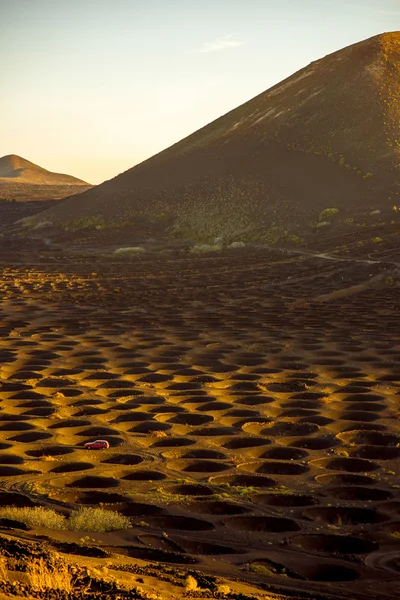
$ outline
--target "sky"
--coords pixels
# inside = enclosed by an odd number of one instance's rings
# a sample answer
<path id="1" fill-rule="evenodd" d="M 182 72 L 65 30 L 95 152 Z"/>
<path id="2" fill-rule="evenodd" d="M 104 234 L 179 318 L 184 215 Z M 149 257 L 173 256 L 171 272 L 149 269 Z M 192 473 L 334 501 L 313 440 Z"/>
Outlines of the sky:
<path id="1" fill-rule="evenodd" d="M 95 184 L 109 179 L 162 150 L 279 82 L 311 62 L 339 49 L 386 31 L 400 30 L 400 0 L 241 0 L 0 0 L 0 155 L 17 154 L 49 170 L 71 174 Z"/>

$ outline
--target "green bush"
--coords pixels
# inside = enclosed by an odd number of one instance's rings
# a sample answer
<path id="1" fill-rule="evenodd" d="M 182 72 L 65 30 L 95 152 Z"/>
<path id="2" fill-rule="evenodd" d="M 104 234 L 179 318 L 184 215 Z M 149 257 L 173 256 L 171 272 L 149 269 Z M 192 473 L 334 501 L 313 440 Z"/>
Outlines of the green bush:
<path id="1" fill-rule="evenodd" d="M 330 218 L 338 215 L 340 211 L 336 208 L 325 208 L 319 215 L 319 221 L 325 221 Z"/>
<path id="2" fill-rule="evenodd" d="M 271 245 L 277 244 L 280 241 L 286 238 L 289 233 L 283 226 L 273 225 L 263 234 L 261 241 L 266 244 Z"/>
<path id="3" fill-rule="evenodd" d="M 193 254 L 198 254 L 212 252 L 216 252 L 222 250 L 222 246 L 218 244 L 197 244 L 190 248 L 189 252 Z"/>
<path id="4" fill-rule="evenodd" d="M 249 570 L 253 573 L 264 576 L 266 576 L 270 577 L 276 575 L 276 571 L 274 571 L 270 569 L 263 565 L 257 564 L 250 564 L 249 566 Z"/>
<path id="5" fill-rule="evenodd" d="M 106 224 L 104 218 L 99 215 L 95 215 L 90 217 L 88 216 L 79 218 L 71 221 L 65 224 L 64 227 L 67 230 L 76 231 L 82 229 L 106 229 Z"/>
<path id="6" fill-rule="evenodd" d="M 228 248 L 241 248 L 245 247 L 245 243 L 240 241 L 236 241 L 229 244 Z"/>
<path id="7" fill-rule="evenodd" d="M 4 518 L 19 521 L 33 527 L 45 527 L 51 529 L 67 529 L 65 516 L 53 510 L 42 507 L 36 507 L 32 508 L 24 507 L 2 507 L 0 510 L 0 518 Z"/>
<path id="8" fill-rule="evenodd" d="M 285 238 L 287 242 L 294 243 L 294 244 L 299 245 L 304 242 L 304 239 L 298 236 L 289 234 L 286 238 Z"/>
<path id="9" fill-rule="evenodd" d="M 119 513 L 99 508 L 80 508 L 79 510 L 72 512 L 72 513 L 68 521 L 68 529 L 79 531 L 86 531 L 102 533 L 116 530 L 127 529 L 131 527 L 130 519 Z"/>
<path id="10" fill-rule="evenodd" d="M 43 527 L 51 529 L 62 530 L 85 531 L 103 533 L 116 530 L 129 528 L 131 525 L 130 519 L 124 516 L 119 513 L 99 508 L 82 508 L 72 512 L 69 518 L 53 510 L 42 507 L 2 507 L 0 510 L 0 518 L 5 518 L 19 521 L 33 527 Z"/>
<path id="11" fill-rule="evenodd" d="M 375 243 L 381 243 L 383 241 L 382 238 L 378 237 L 374 237 L 376 238 L 372 238 L 372 242 Z"/>

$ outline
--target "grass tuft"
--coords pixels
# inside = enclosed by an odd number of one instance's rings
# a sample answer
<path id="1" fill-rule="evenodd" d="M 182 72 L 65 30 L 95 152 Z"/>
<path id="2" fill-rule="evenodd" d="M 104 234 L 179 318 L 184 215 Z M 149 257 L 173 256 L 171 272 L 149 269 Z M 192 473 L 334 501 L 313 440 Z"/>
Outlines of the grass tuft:
<path id="1" fill-rule="evenodd" d="M 187 592 L 196 591 L 198 588 L 198 583 L 196 579 L 192 576 L 191 575 L 187 575 L 185 582 L 185 591 Z"/>
<path id="2" fill-rule="evenodd" d="M 0 581 L 7 581 L 8 579 L 8 564 L 7 559 L 4 555 L 0 555 Z"/>
<path id="3" fill-rule="evenodd" d="M 43 592 L 47 590 L 63 590 L 69 593 L 73 591 L 72 576 L 67 564 L 63 561 L 58 561 L 54 564 L 50 565 L 42 558 L 31 560 L 28 564 L 27 575 L 30 584 L 34 590 Z"/>

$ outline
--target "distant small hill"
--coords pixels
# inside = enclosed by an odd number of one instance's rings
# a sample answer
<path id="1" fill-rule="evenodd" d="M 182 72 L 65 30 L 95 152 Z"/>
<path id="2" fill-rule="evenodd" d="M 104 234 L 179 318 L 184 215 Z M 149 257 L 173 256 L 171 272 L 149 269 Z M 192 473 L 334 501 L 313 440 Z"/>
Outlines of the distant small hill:
<path id="1" fill-rule="evenodd" d="M 363 218 L 356 222 L 352 214 L 375 214 L 392 211 L 393 205 L 400 205 L 400 31 L 379 35 L 340 50 L 312 63 L 290 77 L 160 153 L 107 182 L 57 205 L 45 213 L 47 221 L 65 227 L 106 229 L 125 224 L 135 229 L 130 239 L 146 237 L 207 242 L 217 239 L 271 244 L 283 239 L 296 240 L 311 232 L 322 233 L 339 222 L 347 232 L 351 226 L 364 225 Z"/>
<path id="2" fill-rule="evenodd" d="M 90 189 L 92 186 L 84 181 L 70 175 L 55 173 L 47 170 L 23 158 L 16 155 L 8 155 L 0 158 L 0 199 L 6 199 L 20 201 L 35 200 L 58 199 L 64 198 Z"/>
<path id="3" fill-rule="evenodd" d="M 19 183 L 41 185 L 80 185 L 89 186 L 86 182 L 70 175 L 55 173 L 47 170 L 27 160 L 16 155 L 8 155 L 0 158 L 0 179 L 8 179 L 10 182 Z"/>

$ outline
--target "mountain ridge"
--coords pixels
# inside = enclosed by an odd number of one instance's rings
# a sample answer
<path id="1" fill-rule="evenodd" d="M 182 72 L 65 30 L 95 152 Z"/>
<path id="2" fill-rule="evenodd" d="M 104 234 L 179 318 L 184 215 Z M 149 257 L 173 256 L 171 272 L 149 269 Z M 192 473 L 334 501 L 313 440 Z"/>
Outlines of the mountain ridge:
<path id="1" fill-rule="evenodd" d="M 271 230 L 280 230 L 295 236 L 314 225 L 318 214 L 326 208 L 334 207 L 339 210 L 388 208 L 397 195 L 400 160 L 399 118 L 400 74 L 400 32 L 392 32 L 378 35 L 335 52 L 315 61 L 274 86 L 159 153 L 114 178 L 47 211 L 46 215 L 51 222 L 67 224 L 70 219 L 86 224 L 100 218 L 105 226 L 128 223 L 136 227 L 138 236 L 154 232 L 169 239 L 189 239 L 195 241 L 209 241 L 218 238 L 269 242 Z"/>
<path id="2" fill-rule="evenodd" d="M 21 183 L 33 185 L 81 185 L 85 186 L 89 185 L 87 182 L 70 175 L 51 172 L 39 166 L 34 163 L 14 154 L 10 154 L 0 158 L 0 180 L 9 180 L 13 183 Z"/>

